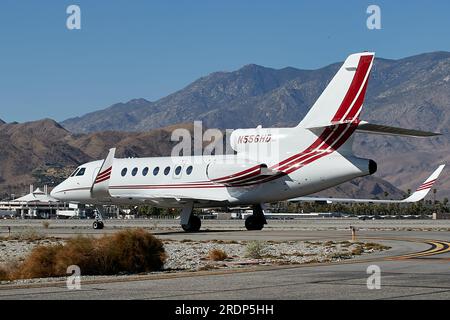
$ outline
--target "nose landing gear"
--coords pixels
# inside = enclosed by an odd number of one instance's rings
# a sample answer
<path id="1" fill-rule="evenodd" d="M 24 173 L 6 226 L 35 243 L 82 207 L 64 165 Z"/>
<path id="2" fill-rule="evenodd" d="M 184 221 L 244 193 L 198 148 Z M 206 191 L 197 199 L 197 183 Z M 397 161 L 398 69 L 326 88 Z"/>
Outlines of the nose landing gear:
<path id="1" fill-rule="evenodd" d="M 104 228 L 104 225 L 101 212 L 100 213 L 100 209 L 96 208 L 95 213 L 95 221 L 93 223 L 93 229 L 98 230 L 100 230 Z"/>
<path id="2" fill-rule="evenodd" d="M 252 230 L 262 230 L 264 226 L 267 222 L 261 205 L 253 205 L 253 214 L 247 217 L 245 221 L 245 226 L 249 231 Z"/>
<path id="3" fill-rule="evenodd" d="M 104 223 L 101 221 L 97 221 L 97 220 L 93 222 L 93 229 L 99 230 L 104 228 Z"/>

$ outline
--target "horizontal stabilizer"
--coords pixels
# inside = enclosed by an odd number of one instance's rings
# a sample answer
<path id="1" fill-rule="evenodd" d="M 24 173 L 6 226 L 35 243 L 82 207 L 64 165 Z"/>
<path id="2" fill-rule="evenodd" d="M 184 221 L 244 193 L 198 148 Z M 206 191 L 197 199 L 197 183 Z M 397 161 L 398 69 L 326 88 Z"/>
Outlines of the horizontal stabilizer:
<path id="1" fill-rule="evenodd" d="M 420 185 L 412 195 L 405 199 L 401 200 L 389 200 L 367 199 L 338 198 L 312 197 L 300 197 L 288 200 L 294 202 L 308 202 L 331 203 L 394 203 L 412 203 L 417 202 L 425 198 L 425 197 L 429 192 L 440 174 L 445 166 L 446 165 L 440 165 L 428 178 L 425 182 Z"/>
<path id="2" fill-rule="evenodd" d="M 424 131 L 394 127 L 382 125 L 372 124 L 361 120 L 356 131 L 357 132 L 377 134 L 388 135 L 411 137 L 429 137 L 442 135 L 440 133 L 436 133 Z"/>

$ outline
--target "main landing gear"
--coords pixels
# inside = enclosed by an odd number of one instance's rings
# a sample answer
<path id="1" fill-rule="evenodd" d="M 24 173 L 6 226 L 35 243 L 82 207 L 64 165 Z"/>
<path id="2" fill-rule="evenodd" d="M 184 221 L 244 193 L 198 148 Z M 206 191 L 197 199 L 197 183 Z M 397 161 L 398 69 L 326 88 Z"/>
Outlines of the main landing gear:
<path id="1" fill-rule="evenodd" d="M 267 222 L 261 205 L 253 205 L 253 214 L 247 217 L 245 221 L 245 227 L 249 230 L 262 230 L 264 226 Z"/>
<path id="2" fill-rule="evenodd" d="M 201 226 L 201 220 L 199 217 L 192 214 L 193 210 L 193 203 L 189 203 L 184 207 L 182 208 L 181 219 L 180 223 L 183 230 L 187 232 L 197 232 L 200 230 Z"/>
<path id="3" fill-rule="evenodd" d="M 192 215 L 191 215 L 187 224 L 183 224 L 181 225 L 183 230 L 187 232 L 197 232 L 200 230 L 201 226 L 201 220 L 198 216 Z"/>

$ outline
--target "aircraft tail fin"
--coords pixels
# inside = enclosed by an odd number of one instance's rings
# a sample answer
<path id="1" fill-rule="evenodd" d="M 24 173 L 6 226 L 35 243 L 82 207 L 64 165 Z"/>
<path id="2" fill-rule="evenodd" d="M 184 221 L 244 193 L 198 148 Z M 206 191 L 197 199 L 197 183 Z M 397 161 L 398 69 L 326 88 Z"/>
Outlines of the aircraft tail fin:
<path id="1" fill-rule="evenodd" d="M 364 100 L 368 82 L 369 75 L 374 61 L 374 53 L 364 52 L 350 55 L 345 61 L 339 70 L 299 125 L 303 127 L 313 127 L 329 125 L 339 123 L 345 123 L 358 121 L 358 118 L 361 111 Z"/>
<path id="2" fill-rule="evenodd" d="M 429 192 L 433 186 L 443 169 L 444 169 L 445 165 L 440 165 L 429 177 L 428 179 L 417 188 L 415 192 L 406 199 L 401 202 L 416 202 L 422 200 Z"/>

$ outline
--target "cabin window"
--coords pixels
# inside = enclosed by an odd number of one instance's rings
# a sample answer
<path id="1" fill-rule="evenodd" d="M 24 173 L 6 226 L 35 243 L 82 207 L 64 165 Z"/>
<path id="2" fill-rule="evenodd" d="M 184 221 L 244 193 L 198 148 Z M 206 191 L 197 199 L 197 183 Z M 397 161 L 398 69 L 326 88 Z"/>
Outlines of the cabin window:
<path id="1" fill-rule="evenodd" d="M 124 177 L 125 176 L 127 172 L 127 168 L 123 168 L 121 172 L 121 176 Z"/>
<path id="2" fill-rule="evenodd" d="M 76 176 L 83 176 L 86 170 L 86 168 L 81 168 L 76 174 Z"/>
<path id="3" fill-rule="evenodd" d="M 187 167 L 186 171 L 187 175 L 190 175 L 191 174 L 193 170 L 193 166 L 191 165 Z"/>
<path id="4" fill-rule="evenodd" d="M 74 175 L 78 172 L 79 168 L 75 169 L 75 171 L 69 176 L 71 177 L 76 176 Z"/>
<path id="5" fill-rule="evenodd" d="M 177 166 L 175 170 L 175 174 L 178 175 L 180 175 L 182 167 L 181 169 L 181 166 Z"/>
<path id="6" fill-rule="evenodd" d="M 142 172 L 143 177 L 144 176 L 147 176 L 149 169 L 148 167 L 145 167 Z"/>
<path id="7" fill-rule="evenodd" d="M 134 168 L 133 168 L 132 172 L 132 176 L 136 176 L 137 172 L 138 172 L 138 168 L 136 167 Z"/>
<path id="8" fill-rule="evenodd" d="M 164 169 L 164 174 L 167 175 L 170 173 L 170 167 L 169 166 Z"/>
<path id="9" fill-rule="evenodd" d="M 155 167 L 153 171 L 153 175 L 155 175 L 156 176 L 159 172 L 159 167 Z"/>

